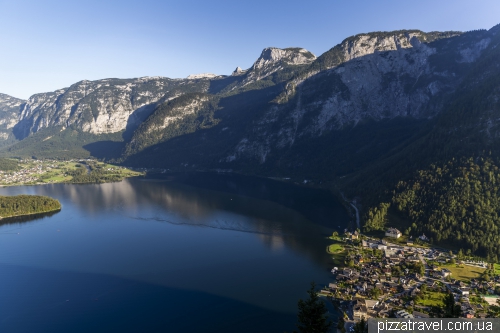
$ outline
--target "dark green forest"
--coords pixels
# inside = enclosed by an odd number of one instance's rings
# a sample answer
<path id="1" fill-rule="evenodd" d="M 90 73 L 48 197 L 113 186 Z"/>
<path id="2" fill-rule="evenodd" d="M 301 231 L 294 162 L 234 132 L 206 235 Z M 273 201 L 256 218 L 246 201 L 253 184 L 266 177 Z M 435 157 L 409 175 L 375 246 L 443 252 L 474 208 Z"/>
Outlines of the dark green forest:
<path id="1" fill-rule="evenodd" d="M 416 228 L 412 233 L 417 234 L 423 232 L 437 242 L 451 243 L 456 247 L 471 249 L 473 253 L 483 256 L 496 262 L 500 253 L 500 172 L 499 163 L 494 161 L 490 158 L 479 158 L 475 160 L 471 159 L 453 160 L 440 166 L 432 165 L 430 169 L 419 171 L 415 178 L 407 182 L 400 182 L 397 186 L 392 201 L 395 208 L 409 218 Z"/>
<path id="2" fill-rule="evenodd" d="M 361 194 L 365 200 L 364 217 L 366 231 L 381 230 L 388 224 L 401 227 L 398 223 L 406 223 L 405 230 L 408 235 L 426 234 L 434 243 L 455 248 L 471 250 L 474 254 L 496 262 L 500 257 L 500 200 L 499 186 L 500 146 L 498 142 L 500 128 L 495 120 L 500 116 L 500 67 L 497 63 L 500 58 L 500 51 L 497 47 L 489 49 L 479 61 L 470 69 L 461 85 L 441 114 L 420 131 L 420 136 L 407 146 L 383 160 L 363 170 L 345 183 L 352 193 Z M 496 41 L 500 40 L 497 34 Z"/>
<path id="3" fill-rule="evenodd" d="M 46 196 L 30 195 L 18 195 L 16 196 L 0 196 L 0 217 L 3 218 L 10 217 L 57 211 L 61 209 L 61 203 L 57 200 Z"/>
<path id="4" fill-rule="evenodd" d="M 429 169 L 418 171 L 414 177 L 406 181 L 400 181 L 392 192 L 392 200 L 380 204 L 367 212 L 365 231 L 383 230 L 390 216 L 391 209 L 408 221 L 407 226 L 404 231 L 407 235 L 417 236 L 425 233 L 433 243 L 449 245 L 454 248 L 471 249 L 473 254 L 485 257 L 492 261 L 498 261 L 500 253 L 500 163 L 490 158 L 467 159 L 452 159 L 450 162 L 438 165 L 431 165 Z"/>
<path id="5" fill-rule="evenodd" d="M 72 176 L 72 179 L 68 182 L 73 183 L 95 183 L 116 182 L 120 181 L 124 178 L 122 176 L 113 172 L 110 172 L 98 166 L 93 163 L 86 163 L 90 170 L 89 169 L 90 173 L 86 168 L 82 166 L 76 169 L 67 172 L 68 175 Z"/>

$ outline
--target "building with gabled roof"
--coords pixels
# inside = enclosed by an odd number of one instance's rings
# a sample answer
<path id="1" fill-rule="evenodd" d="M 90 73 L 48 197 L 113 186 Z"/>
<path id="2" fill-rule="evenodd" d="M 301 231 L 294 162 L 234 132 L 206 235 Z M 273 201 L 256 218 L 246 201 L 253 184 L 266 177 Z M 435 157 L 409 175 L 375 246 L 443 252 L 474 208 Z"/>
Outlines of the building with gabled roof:
<path id="1" fill-rule="evenodd" d="M 387 237 L 397 238 L 401 237 L 402 234 L 398 229 L 394 228 L 390 228 L 386 230 L 385 235 Z"/>

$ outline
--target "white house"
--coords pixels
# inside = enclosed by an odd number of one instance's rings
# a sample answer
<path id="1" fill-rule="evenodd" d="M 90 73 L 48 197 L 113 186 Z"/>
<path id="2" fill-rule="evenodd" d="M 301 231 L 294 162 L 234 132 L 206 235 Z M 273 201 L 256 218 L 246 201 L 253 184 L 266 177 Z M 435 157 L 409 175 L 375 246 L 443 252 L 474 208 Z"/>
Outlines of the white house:
<path id="1" fill-rule="evenodd" d="M 398 238 L 401 237 L 402 234 L 398 229 L 394 228 L 390 228 L 386 230 L 385 235 L 385 236 L 394 238 Z"/>

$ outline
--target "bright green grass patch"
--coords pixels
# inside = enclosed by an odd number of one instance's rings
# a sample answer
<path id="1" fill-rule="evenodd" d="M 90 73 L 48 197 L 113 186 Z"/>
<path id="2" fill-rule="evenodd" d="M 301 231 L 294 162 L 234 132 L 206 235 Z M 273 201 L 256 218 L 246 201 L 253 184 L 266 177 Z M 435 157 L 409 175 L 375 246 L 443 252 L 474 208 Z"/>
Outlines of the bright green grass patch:
<path id="1" fill-rule="evenodd" d="M 327 248 L 327 252 L 330 254 L 334 254 L 345 251 L 344 250 L 344 246 L 338 243 L 335 243 L 330 245 Z"/>
<path id="2" fill-rule="evenodd" d="M 337 267 L 344 267 L 345 265 L 345 261 L 347 254 L 345 243 L 340 241 L 334 241 L 334 243 L 328 246 L 326 250 L 327 252 L 328 253 L 332 255 L 333 265 Z"/>
<path id="3" fill-rule="evenodd" d="M 500 275 L 500 264 L 495 263 L 494 266 L 494 274 L 496 275 Z"/>
<path id="4" fill-rule="evenodd" d="M 419 299 L 416 303 L 417 305 L 428 306 L 434 306 L 443 307 L 444 305 L 444 299 L 447 293 L 441 292 L 428 291 L 428 292 L 423 293 L 423 297 Z"/>
<path id="5" fill-rule="evenodd" d="M 449 264 L 451 265 L 445 265 L 440 267 L 444 267 L 451 271 L 451 277 L 458 280 L 467 281 L 476 278 L 476 279 L 481 277 L 485 270 L 485 269 L 473 266 L 464 265 L 460 265 L 460 266 Z"/>

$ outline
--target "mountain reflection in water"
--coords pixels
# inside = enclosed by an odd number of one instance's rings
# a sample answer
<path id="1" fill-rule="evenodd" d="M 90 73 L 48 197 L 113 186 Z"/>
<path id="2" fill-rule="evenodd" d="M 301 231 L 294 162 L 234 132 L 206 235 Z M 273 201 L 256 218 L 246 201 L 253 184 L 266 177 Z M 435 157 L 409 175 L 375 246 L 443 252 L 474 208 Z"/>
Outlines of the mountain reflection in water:
<path id="1" fill-rule="evenodd" d="M 18 316 L 30 303 L 34 314 L 45 310 L 50 304 L 79 305 L 72 310 L 68 308 L 68 326 L 73 325 L 72 318 L 83 311 L 91 311 L 95 306 L 93 295 L 106 295 L 107 303 L 101 303 L 100 313 L 111 313 L 126 300 L 151 298 L 151 306 L 142 302 L 126 306 L 132 317 L 134 311 L 149 309 L 158 315 L 157 322 L 163 322 L 166 309 L 188 295 L 202 295 L 217 303 L 212 307 L 213 323 L 227 328 L 219 332 L 243 331 L 239 327 L 248 327 L 247 331 L 260 331 L 249 326 L 244 309 L 252 309 L 253 314 L 276 318 L 276 313 L 287 314 L 282 319 L 294 317 L 298 299 L 304 297 L 310 282 L 329 283 L 332 259 L 324 250 L 329 243 L 325 236 L 347 224 L 348 217 L 342 206 L 324 191 L 308 189 L 268 180 L 229 175 L 196 174 L 180 176 L 170 180 L 141 178 L 127 179 L 118 183 L 77 185 L 73 184 L 58 184 L 1 188 L 1 195 L 30 194 L 46 195 L 58 199 L 63 206 L 60 213 L 38 220 L 0 225 L 0 262 L 5 272 L 10 272 L 9 285 L 0 290 L 5 296 L 0 302 L 0 331 L 4 322 L 15 328 L 28 321 Z M 122 279 L 126 285 L 155 286 L 170 299 L 157 299 L 154 293 L 148 296 L 150 288 L 100 290 L 97 285 L 112 278 Z M 234 319 L 234 325 L 222 326 L 223 314 L 235 305 L 242 316 Z M 42 319 L 48 327 L 56 322 L 60 312 L 55 308 Z M 25 293 L 27 284 L 37 286 L 38 293 Z M 293 330 L 294 320 L 281 326 L 285 330 Z M 102 315 L 108 326 L 114 324 Z M 52 296 L 43 290 L 55 290 Z M 92 284 L 87 281 L 87 276 L 92 276 Z M 67 284 L 75 287 L 63 289 Z M 85 290 L 86 296 L 77 290 Z M 52 329 L 57 333 L 65 330 Z"/>
<path id="2" fill-rule="evenodd" d="M 96 216 L 109 209 L 126 217 L 138 220 L 163 222 L 180 225 L 188 225 L 254 233 L 259 234 L 258 238 L 270 249 L 277 250 L 287 246 L 317 262 L 327 267 L 331 260 L 324 250 L 328 243 L 324 238 L 334 230 L 340 231 L 347 224 L 348 216 L 340 204 L 325 191 L 305 188 L 266 179 L 229 175 L 207 174 L 185 174 L 170 180 L 141 178 L 127 179 L 118 183 L 74 185 L 55 184 L 33 187 L 37 194 L 69 199 L 78 208 L 87 214 Z M 317 246 L 310 246 L 313 241 Z M 275 200 L 282 204 L 277 205 Z M 309 215 L 307 220 L 304 214 Z"/>

